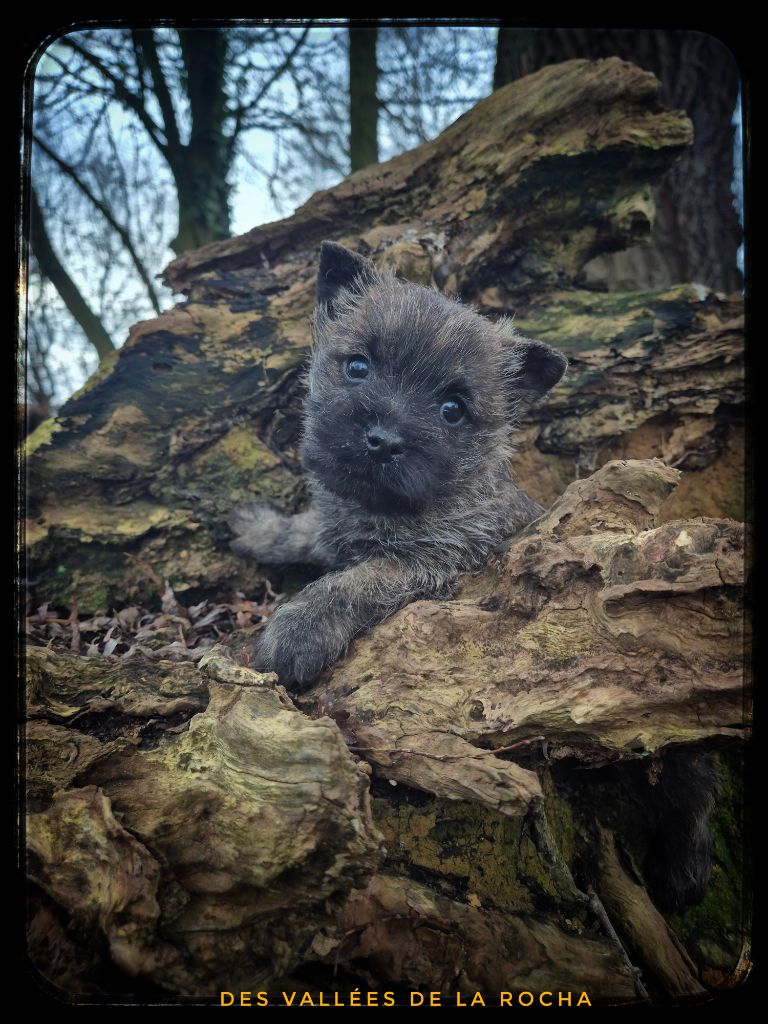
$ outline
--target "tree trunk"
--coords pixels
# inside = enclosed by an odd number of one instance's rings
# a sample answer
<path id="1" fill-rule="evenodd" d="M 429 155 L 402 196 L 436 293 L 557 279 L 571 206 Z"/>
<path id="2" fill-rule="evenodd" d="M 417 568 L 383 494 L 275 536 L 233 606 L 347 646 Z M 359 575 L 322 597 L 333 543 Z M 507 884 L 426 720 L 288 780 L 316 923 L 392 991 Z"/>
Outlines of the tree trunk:
<path id="1" fill-rule="evenodd" d="M 612 295 L 585 289 L 582 269 L 592 257 L 647 237 L 653 215 L 650 185 L 690 142 L 690 122 L 658 104 L 658 84 L 651 74 L 615 59 L 554 65 L 494 93 L 433 141 L 315 196 L 291 218 L 181 256 L 168 268 L 167 279 L 188 301 L 136 328 L 116 359 L 28 441 L 30 584 L 37 602 L 92 611 L 156 599 L 155 584 L 167 579 L 183 603 L 240 589 L 253 597 L 265 587 L 262 573 L 230 556 L 225 518 L 235 503 L 258 496 L 295 510 L 305 498 L 296 448 L 318 245 L 326 237 L 353 246 L 412 279 L 458 293 L 490 314 L 515 314 L 519 329 L 561 347 L 571 359 L 568 380 L 525 422 L 514 463 L 519 483 L 552 508 L 447 601 L 415 602 L 364 637 L 295 705 L 273 678 L 248 669 L 253 630 L 241 630 L 195 665 L 141 654 L 119 660 L 30 650 L 27 746 L 30 948 L 38 969 L 69 994 L 127 993 L 130 998 L 267 991 L 278 1005 L 284 991 L 349 1002 L 356 987 L 408 1003 L 410 990 L 441 991 L 444 1006 L 480 991 L 490 1006 L 505 992 L 588 992 L 591 1002 L 692 997 L 735 976 L 746 930 L 741 821 L 741 743 L 745 722 L 742 613 L 743 541 L 743 486 L 743 351 L 741 301 L 683 283 L 662 290 Z M 685 756 L 694 744 L 718 764 L 720 794 L 713 819 L 716 865 L 703 902 L 683 914 L 661 914 L 646 867 L 652 857 L 655 780 L 674 750 Z M 270 576 L 289 590 L 297 578 Z"/>
<path id="2" fill-rule="evenodd" d="M 534 45 L 530 31 L 501 25 L 497 34 L 496 54 L 493 79 L 493 90 L 499 89 L 530 72 L 521 70 L 527 54 L 531 52 Z"/>
<path id="3" fill-rule="evenodd" d="M 168 158 L 177 188 L 179 208 L 179 230 L 170 247 L 178 254 L 230 236 L 229 186 L 227 179 L 230 172 L 230 142 L 223 132 L 226 113 L 224 83 L 227 44 L 225 34 L 219 29 L 185 29 L 179 31 L 186 76 L 192 126 L 188 144 L 168 150 Z"/>
<path id="4" fill-rule="evenodd" d="M 349 88 L 350 110 L 350 171 L 354 172 L 379 161 L 377 132 L 378 122 L 378 103 L 377 92 L 378 70 L 376 59 L 377 28 L 367 28 L 351 27 L 349 31 Z"/>
<path id="5" fill-rule="evenodd" d="M 589 270 L 592 279 L 616 290 L 659 287 L 683 281 L 697 282 L 718 291 L 729 292 L 742 287 L 742 276 L 737 265 L 737 251 L 743 237 L 732 195 L 734 164 L 734 130 L 732 119 L 739 92 L 739 70 L 729 50 L 714 37 L 701 32 L 666 30 L 578 29 L 530 29 L 501 27 L 498 34 L 494 89 L 520 78 L 548 64 L 574 58 L 601 58 L 616 55 L 653 71 L 662 83 L 661 101 L 670 107 L 687 111 L 694 125 L 694 140 L 690 151 L 658 182 L 653 192 L 657 210 L 651 246 L 601 257 Z"/>
<path id="6" fill-rule="evenodd" d="M 30 185 L 30 241 L 32 250 L 42 275 L 50 281 L 57 290 L 66 307 L 97 352 L 99 359 L 103 359 L 115 350 L 114 343 L 99 318 L 92 310 L 59 259 L 51 243 L 46 229 L 44 217 L 34 188 Z"/>

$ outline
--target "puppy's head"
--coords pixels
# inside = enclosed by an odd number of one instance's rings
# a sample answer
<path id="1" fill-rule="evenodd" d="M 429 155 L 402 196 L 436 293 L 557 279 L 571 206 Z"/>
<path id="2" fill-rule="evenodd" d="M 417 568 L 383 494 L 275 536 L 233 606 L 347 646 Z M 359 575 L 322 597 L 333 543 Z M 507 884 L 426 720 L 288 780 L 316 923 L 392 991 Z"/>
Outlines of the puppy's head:
<path id="1" fill-rule="evenodd" d="M 380 272 L 367 260 L 332 242 L 323 242 L 321 252 L 303 444 L 304 463 L 332 493 L 358 500 L 365 508 L 378 513 L 413 513 L 471 484 L 482 467 L 501 465 L 509 452 L 509 432 L 521 411 L 558 383 L 568 364 L 564 356 L 543 344 L 518 338 L 506 322 L 493 323 L 472 309 L 427 288 L 399 280 L 393 274 Z"/>

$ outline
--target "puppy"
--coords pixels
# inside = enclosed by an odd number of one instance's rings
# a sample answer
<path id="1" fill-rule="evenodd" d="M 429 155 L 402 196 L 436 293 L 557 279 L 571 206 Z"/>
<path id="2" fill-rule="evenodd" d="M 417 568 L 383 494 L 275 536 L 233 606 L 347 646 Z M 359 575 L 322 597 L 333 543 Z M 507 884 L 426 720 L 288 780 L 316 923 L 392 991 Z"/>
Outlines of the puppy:
<path id="1" fill-rule="evenodd" d="M 509 470 L 510 434 L 521 412 L 557 384 L 568 365 L 564 356 L 546 345 L 518 337 L 507 320 L 496 323 L 436 291 L 401 280 L 334 242 L 322 243 L 302 449 L 312 495 L 309 511 L 287 517 L 262 504 L 240 507 L 231 520 L 233 551 L 265 565 L 295 562 L 318 564 L 332 570 L 305 588 L 271 617 L 257 643 L 255 666 L 277 673 L 282 683 L 304 685 L 343 655 L 351 639 L 417 598 L 451 596 L 459 573 L 481 566 L 493 548 L 537 518 L 544 510 L 515 485 Z"/>

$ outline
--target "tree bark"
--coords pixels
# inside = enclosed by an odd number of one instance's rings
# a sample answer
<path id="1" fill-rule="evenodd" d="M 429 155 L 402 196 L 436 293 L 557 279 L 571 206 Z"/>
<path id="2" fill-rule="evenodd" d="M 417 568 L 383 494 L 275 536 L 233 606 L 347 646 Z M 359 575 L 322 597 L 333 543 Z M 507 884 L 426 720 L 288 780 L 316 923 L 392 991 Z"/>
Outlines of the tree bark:
<path id="1" fill-rule="evenodd" d="M 223 131 L 226 114 L 224 84 L 227 45 L 224 33 L 219 29 L 186 29 L 179 32 L 186 75 L 192 125 L 188 143 L 169 160 L 179 196 L 179 231 L 171 246 L 177 254 L 229 236 L 230 232 L 229 187 L 227 180 L 230 169 L 230 143 Z"/>
<path id="2" fill-rule="evenodd" d="M 379 160 L 377 131 L 378 123 L 378 102 L 377 93 L 378 71 L 376 58 L 377 28 L 350 27 L 349 32 L 349 75 L 350 131 L 349 143 L 351 172 L 357 171 L 371 164 L 377 164 Z"/>
<path id="3" fill-rule="evenodd" d="M 72 995 L 93 995 L 116 967 L 135 991 L 204 996 L 220 991 L 271 990 L 288 974 L 291 988 L 307 988 L 300 971 L 307 962 L 327 965 L 308 987 L 345 992 L 346 976 L 379 991 L 404 988 L 495 993 L 525 989 L 587 990 L 593 1002 L 638 998 L 638 970 L 657 991 L 675 996 L 704 992 L 699 973 L 723 981 L 739 960 L 743 893 L 736 845 L 718 863 L 719 938 L 712 940 L 684 918 L 674 926 L 689 939 L 690 954 L 639 883 L 627 877 L 615 854 L 615 831 L 633 863 L 642 863 L 643 832 L 621 792 L 622 770 L 682 742 L 736 742 L 743 720 L 742 630 L 738 612 L 743 574 L 742 529 L 730 520 L 695 520 L 652 526 L 679 474 L 658 461 L 612 462 L 585 481 L 574 482 L 548 513 L 451 601 L 417 601 L 364 638 L 301 700 L 302 714 L 270 676 L 248 670 L 245 638 L 207 654 L 198 667 L 137 657 L 116 661 L 30 650 L 27 762 L 33 960 L 48 978 Z M 596 884 L 608 928 L 575 878 L 596 831 Z M 607 763 L 615 774 L 593 796 L 583 776 Z M 600 823 L 610 807 L 611 833 Z"/>
<path id="4" fill-rule="evenodd" d="M 525 422 L 515 466 L 519 482 L 551 509 L 463 584 L 455 600 L 415 602 L 356 642 L 296 704 L 273 679 L 248 668 L 254 630 L 241 630 L 195 665 L 135 656 L 116 660 L 30 650 L 27 749 L 32 961 L 62 990 L 91 997 L 116 985 L 135 998 L 265 990 L 280 1003 L 282 990 L 349 997 L 350 989 L 441 991 L 445 1003 L 477 990 L 497 1006 L 500 992 L 587 991 L 593 1003 L 689 997 L 738 976 L 747 926 L 743 870 L 741 741 L 746 727 L 743 603 L 743 508 L 743 346 L 740 296 L 722 297 L 683 282 L 662 290 L 613 295 L 584 288 L 583 267 L 597 254 L 646 237 L 652 220 L 651 183 L 691 142 L 688 119 L 661 107 L 653 75 L 616 59 L 555 65 L 496 91 L 432 142 L 315 196 L 289 219 L 179 257 L 166 276 L 187 302 L 134 329 L 123 350 L 28 443 L 30 579 L 36 601 L 88 611 L 156 599 L 147 569 L 186 602 L 236 589 L 255 594 L 264 575 L 230 556 L 225 519 L 234 503 L 257 496 L 295 510 L 305 499 L 296 446 L 319 241 L 334 237 L 413 279 L 459 293 L 491 315 L 515 313 L 517 327 L 565 350 L 571 365 L 567 381 Z M 716 864 L 704 901 L 683 914 L 662 914 L 645 882 L 656 776 L 670 753 L 695 746 L 718 762 L 720 795 L 713 818 Z"/>

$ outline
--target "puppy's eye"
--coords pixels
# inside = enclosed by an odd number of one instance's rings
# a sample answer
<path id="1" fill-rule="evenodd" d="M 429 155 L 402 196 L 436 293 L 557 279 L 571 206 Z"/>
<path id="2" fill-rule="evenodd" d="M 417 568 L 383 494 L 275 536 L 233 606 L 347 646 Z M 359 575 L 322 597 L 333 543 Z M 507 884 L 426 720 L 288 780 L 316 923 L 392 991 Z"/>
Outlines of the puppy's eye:
<path id="1" fill-rule="evenodd" d="M 353 380 L 361 380 L 366 378 L 369 373 L 369 363 L 368 359 L 360 355 L 354 355 L 346 362 L 346 373 L 349 378 Z"/>
<path id="2" fill-rule="evenodd" d="M 460 398 L 454 396 L 445 400 L 440 407 L 440 414 L 444 421 L 450 425 L 455 426 L 462 422 L 466 414 L 466 407 L 464 403 Z"/>

